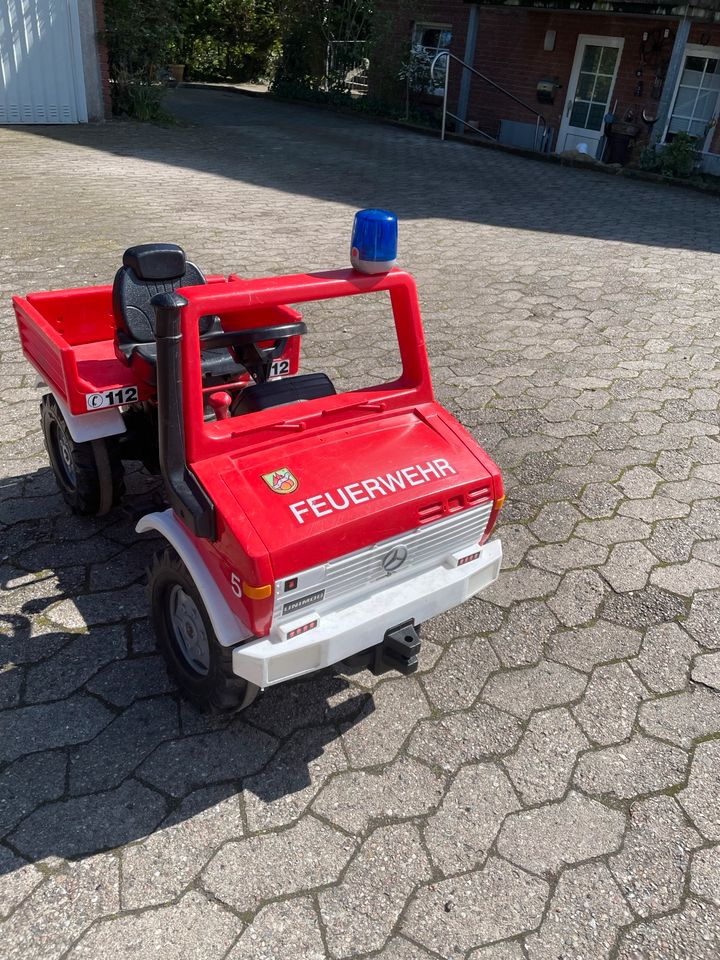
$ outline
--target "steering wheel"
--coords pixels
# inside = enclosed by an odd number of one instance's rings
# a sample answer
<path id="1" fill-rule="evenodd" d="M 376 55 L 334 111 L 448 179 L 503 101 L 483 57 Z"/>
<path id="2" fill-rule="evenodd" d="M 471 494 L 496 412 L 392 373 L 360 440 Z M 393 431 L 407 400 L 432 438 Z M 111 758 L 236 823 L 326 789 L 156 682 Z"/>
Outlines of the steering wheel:
<path id="1" fill-rule="evenodd" d="M 269 377 L 273 361 L 283 354 L 289 337 L 304 335 L 307 331 L 306 324 L 302 321 L 233 331 L 221 331 L 210 333 L 200 337 L 201 351 L 226 346 L 236 362 L 242 364 L 256 383 L 266 382 Z M 261 347 L 257 344 L 267 341 L 275 341 L 271 347 Z"/>

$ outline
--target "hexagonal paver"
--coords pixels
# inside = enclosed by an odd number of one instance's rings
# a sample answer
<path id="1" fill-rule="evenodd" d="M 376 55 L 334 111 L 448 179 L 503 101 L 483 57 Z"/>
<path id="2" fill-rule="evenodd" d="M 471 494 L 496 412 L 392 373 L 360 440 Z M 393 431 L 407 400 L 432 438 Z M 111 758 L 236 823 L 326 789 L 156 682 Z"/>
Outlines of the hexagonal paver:
<path id="1" fill-rule="evenodd" d="M 687 787 L 678 794 L 678 800 L 694 824 L 703 836 L 710 840 L 720 840 L 720 741 L 714 741 L 700 744 L 696 747 Z"/>
<path id="2" fill-rule="evenodd" d="M 508 814 L 518 809 L 520 805 L 505 774 L 495 764 L 481 764 L 462 768 L 450 787 L 437 812 L 429 819 L 425 828 L 425 841 L 433 862 L 443 874 L 449 875 L 473 869 L 483 863 L 503 821 Z"/>
<path id="3" fill-rule="evenodd" d="M 632 916 L 607 867 L 599 862 L 568 869 L 560 877 L 547 914 L 539 931 L 525 939 L 530 960 L 555 960 L 559 957 L 577 957 L 608 958 L 617 938 L 619 928 L 631 920 Z"/>
<path id="4" fill-rule="evenodd" d="M 606 796 L 618 799 L 625 799 L 676 786 L 684 781 L 687 764 L 687 756 L 684 751 L 636 733 L 628 742 L 588 752 L 580 758 L 574 776 L 574 783 L 587 793 L 598 796 Z"/>
<path id="5" fill-rule="evenodd" d="M 509 816 L 502 827 L 497 846 L 499 852 L 513 862 L 535 872 L 555 874 L 566 864 L 572 864 L 613 852 L 619 847 L 624 830 L 624 817 L 621 813 L 572 791 L 564 800 L 527 811 L 518 812 Z"/>
<path id="6" fill-rule="evenodd" d="M 460 877 L 422 888 L 414 898 L 402 922 L 402 929 L 408 936 L 440 954 L 447 955 L 453 950 L 465 950 L 534 929 L 539 924 L 548 894 L 548 885 L 543 881 L 497 858 L 491 858 L 483 869 Z"/>
<path id="7" fill-rule="evenodd" d="M 579 670 L 590 671 L 597 665 L 622 658 L 637 655 L 643 638 L 638 632 L 602 620 L 591 626 L 576 630 L 557 633 L 547 645 L 548 655 L 551 659 L 575 668 Z"/>
<path id="8" fill-rule="evenodd" d="M 593 740 L 603 745 L 618 743 L 630 736 L 637 714 L 639 705 L 645 693 L 643 686 L 626 663 L 622 662 L 599 667 L 594 670 L 581 702 L 573 708 L 573 714 L 587 735 Z"/>
<path id="9" fill-rule="evenodd" d="M 359 833 L 364 831 L 372 820 L 403 817 L 416 817 L 426 814 L 442 800 L 445 787 L 445 778 L 431 771 L 427 766 L 407 757 L 400 757 L 390 766 L 377 773 L 365 771 L 347 772 L 335 777 L 321 791 L 313 803 L 313 811 L 347 831 Z"/>
<path id="10" fill-rule="evenodd" d="M 21 904 L 3 926 L 3 951 L 7 960 L 41 960 L 59 958 L 86 929 L 98 918 L 116 913 L 119 909 L 119 863 L 112 854 L 103 854 L 66 865 L 46 878 Z"/>
<path id="11" fill-rule="evenodd" d="M 523 738 L 514 754 L 506 760 L 505 764 L 514 785 L 526 805 L 532 805 L 561 797 L 567 788 L 578 753 L 589 746 L 589 742 L 566 709 L 560 708 L 533 714 Z"/>
<path id="12" fill-rule="evenodd" d="M 720 907 L 720 843 L 712 847 L 697 851 L 693 856 L 691 869 L 690 888 L 691 892 Z"/>
<path id="13" fill-rule="evenodd" d="M 697 686 L 687 691 L 648 701 L 640 708 L 639 721 L 642 727 L 649 733 L 687 748 L 691 746 L 694 739 L 718 733 L 720 710 L 720 693 L 706 687 Z"/>
<path id="14" fill-rule="evenodd" d="M 75 960 L 114 960 L 119 956 L 131 956 L 140 952 L 173 960 L 202 956 L 204 960 L 221 960 L 243 927 L 242 921 L 229 911 L 210 901 L 197 892 L 190 892 L 176 904 L 140 914 L 109 920 L 94 927 L 67 955 Z"/>
<path id="15" fill-rule="evenodd" d="M 559 664 L 548 661 L 542 661 L 536 666 L 499 674 L 492 678 L 487 685 L 483 695 L 486 701 L 521 718 L 526 718 L 536 709 L 562 704 L 575 699 L 581 694 L 586 685 L 586 678 L 577 672 Z"/>
<path id="16" fill-rule="evenodd" d="M 679 907 L 683 895 L 691 851 L 702 843 L 701 837 L 689 824 L 675 801 L 666 795 L 636 802 L 631 806 L 629 828 L 622 851 L 609 859 L 610 868 L 628 903 L 639 917 L 648 917 L 668 912 Z"/>
<path id="17" fill-rule="evenodd" d="M 369 837 L 349 867 L 341 883 L 319 895 L 320 910 L 325 927 L 328 945 L 331 955 L 337 957 L 350 957 L 382 947 L 388 938 L 410 894 L 418 884 L 431 876 L 431 870 L 416 827 L 408 824 L 380 828 Z"/>
<path id="18" fill-rule="evenodd" d="M 633 927 L 621 937 L 617 954 L 618 960 L 637 960 L 639 955 L 644 960 L 665 960 L 669 957 L 691 957 L 695 960 L 715 960 L 720 949 L 720 909 L 690 898 L 678 913 L 645 922 Z"/>
<path id="19" fill-rule="evenodd" d="M 162 822 L 156 832 L 139 843 L 125 847 L 122 856 L 122 909 L 137 909 L 167 902 L 176 897 L 189 886 L 218 848 L 224 841 L 240 838 L 245 832 L 239 799 L 230 786 L 215 786 L 202 789 L 188 796 L 174 812 Z"/>
<path id="20" fill-rule="evenodd" d="M 245 930 L 227 956 L 227 960 L 296 960 L 301 957 L 305 960 L 324 960 L 326 954 L 320 931 L 319 919 L 309 898 L 298 897 L 293 899 L 269 904 L 260 910 Z"/>
<path id="21" fill-rule="evenodd" d="M 256 909 L 266 900 L 317 887 L 335 881 L 355 850 L 355 842 L 311 817 L 306 817 L 297 824 L 282 832 L 264 834 L 225 844 L 209 863 L 203 874 L 203 885 L 212 895 L 239 911 Z M 242 884 L 237 882 L 239 876 L 243 878 Z"/>

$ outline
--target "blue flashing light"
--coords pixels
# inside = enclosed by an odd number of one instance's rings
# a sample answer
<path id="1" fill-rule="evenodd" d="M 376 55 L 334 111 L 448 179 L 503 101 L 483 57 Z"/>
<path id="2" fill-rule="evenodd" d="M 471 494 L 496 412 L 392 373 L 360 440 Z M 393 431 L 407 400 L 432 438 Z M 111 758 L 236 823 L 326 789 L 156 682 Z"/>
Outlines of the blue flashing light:
<path id="1" fill-rule="evenodd" d="M 356 212 L 354 220 L 351 247 L 351 262 L 354 269 L 367 274 L 387 273 L 397 262 L 398 219 L 392 212 L 380 209 L 366 209 Z"/>

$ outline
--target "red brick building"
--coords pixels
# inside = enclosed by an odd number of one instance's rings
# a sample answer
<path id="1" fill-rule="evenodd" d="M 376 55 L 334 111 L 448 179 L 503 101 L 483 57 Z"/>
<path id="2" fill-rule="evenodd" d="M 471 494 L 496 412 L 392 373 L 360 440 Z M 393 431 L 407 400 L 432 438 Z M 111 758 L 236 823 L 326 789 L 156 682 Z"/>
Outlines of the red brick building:
<path id="1" fill-rule="evenodd" d="M 720 173 L 720 126 L 716 125 L 720 104 L 720 0 L 692 0 L 690 5 L 680 7 L 666 0 L 489 0 L 471 4 L 460 0 L 421 0 L 396 12 L 395 35 L 430 53 L 445 48 L 459 60 L 450 59 L 447 109 L 486 135 L 505 143 L 562 152 L 585 144 L 589 154 L 609 156 L 603 136 L 608 112 L 615 116 L 615 133 L 634 134 L 636 140 L 668 142 L 681 130 L 698 139 L 705 169 Z M 466 62 L 527 106 L 522 105 L 463 68 L 459 61 Z M 537 140 L 538 119 L 533 111 L 539 113 L 547 125 L 547 139 Z M 440 96 L 443 68 L 438 61 L 439 81 L 431 93 Z M 468 130 L 466 126 L 450 120 L 451 128 Z M 387 1 L 386 10 L 400 6 Z"/>

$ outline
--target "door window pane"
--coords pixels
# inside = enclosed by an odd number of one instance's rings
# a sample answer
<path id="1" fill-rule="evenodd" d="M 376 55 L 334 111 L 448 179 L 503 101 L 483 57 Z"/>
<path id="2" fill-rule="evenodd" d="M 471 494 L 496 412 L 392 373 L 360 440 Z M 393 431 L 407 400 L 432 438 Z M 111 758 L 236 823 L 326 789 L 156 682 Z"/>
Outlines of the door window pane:
<path id="1" fill-rule="evenodd" d="M 587 45 L 584 50 L 570 118 L 570 126 L 596 131 L 601 130 L 611 94 L 614 74 L 619 54 L 618 48 L 595 45 Z"/>
<path id="2" fill-rule="evenodd" d="M 606 104 L 609 98 L 612 80 L 612 76 L 598 76 L 593 97 L 592 98 L 595 102 L 599 102 Z"/>
<path id="3" fill-rule="evenodd" d="M 716 113 L 720 88 L 720 72 L 718 58 L 687 55 L 683 71 L 673 107 L 667 134 L 686 132 L 691 136 L 703 138 L 707 130 L 707 126 Z"/>
<path id="4" fill-rule="evenodd" d="M 583 100 L 590 101 L 593 97 L 593 92 L 595 87 L 596 75 L 582 72 L 581 71 L 575 96 L 577 100 Z"/>
<path id="5" fill-rule="evenodd" d="M 571 126 L 585 128 L 587 120 L 589 108 L 589 103 L 582 101 L 576 101 L 571 112 L 570 123 Z"/>
<path id="6" fill-rule="evenodd" d="M 601 73 L 612 76 L 614 72 L 618 54 L 618 49 L 614 47 L 603 47 L 600 68 Z"/>
<path id="7" fill-rule="evenodd" d="M 585 47 L 581 69 L 583 72 L 594 73 L 599 69 L 602 47 L 589 45 Z"/>
<path id="8" fill-rule="evenodd" d="M 602 126 L 603 121 L 606 111 L 606 107 L 605 103 L 593 103 L 590 108 L 586 128 L 592 130 L 600 130 Z"/>

